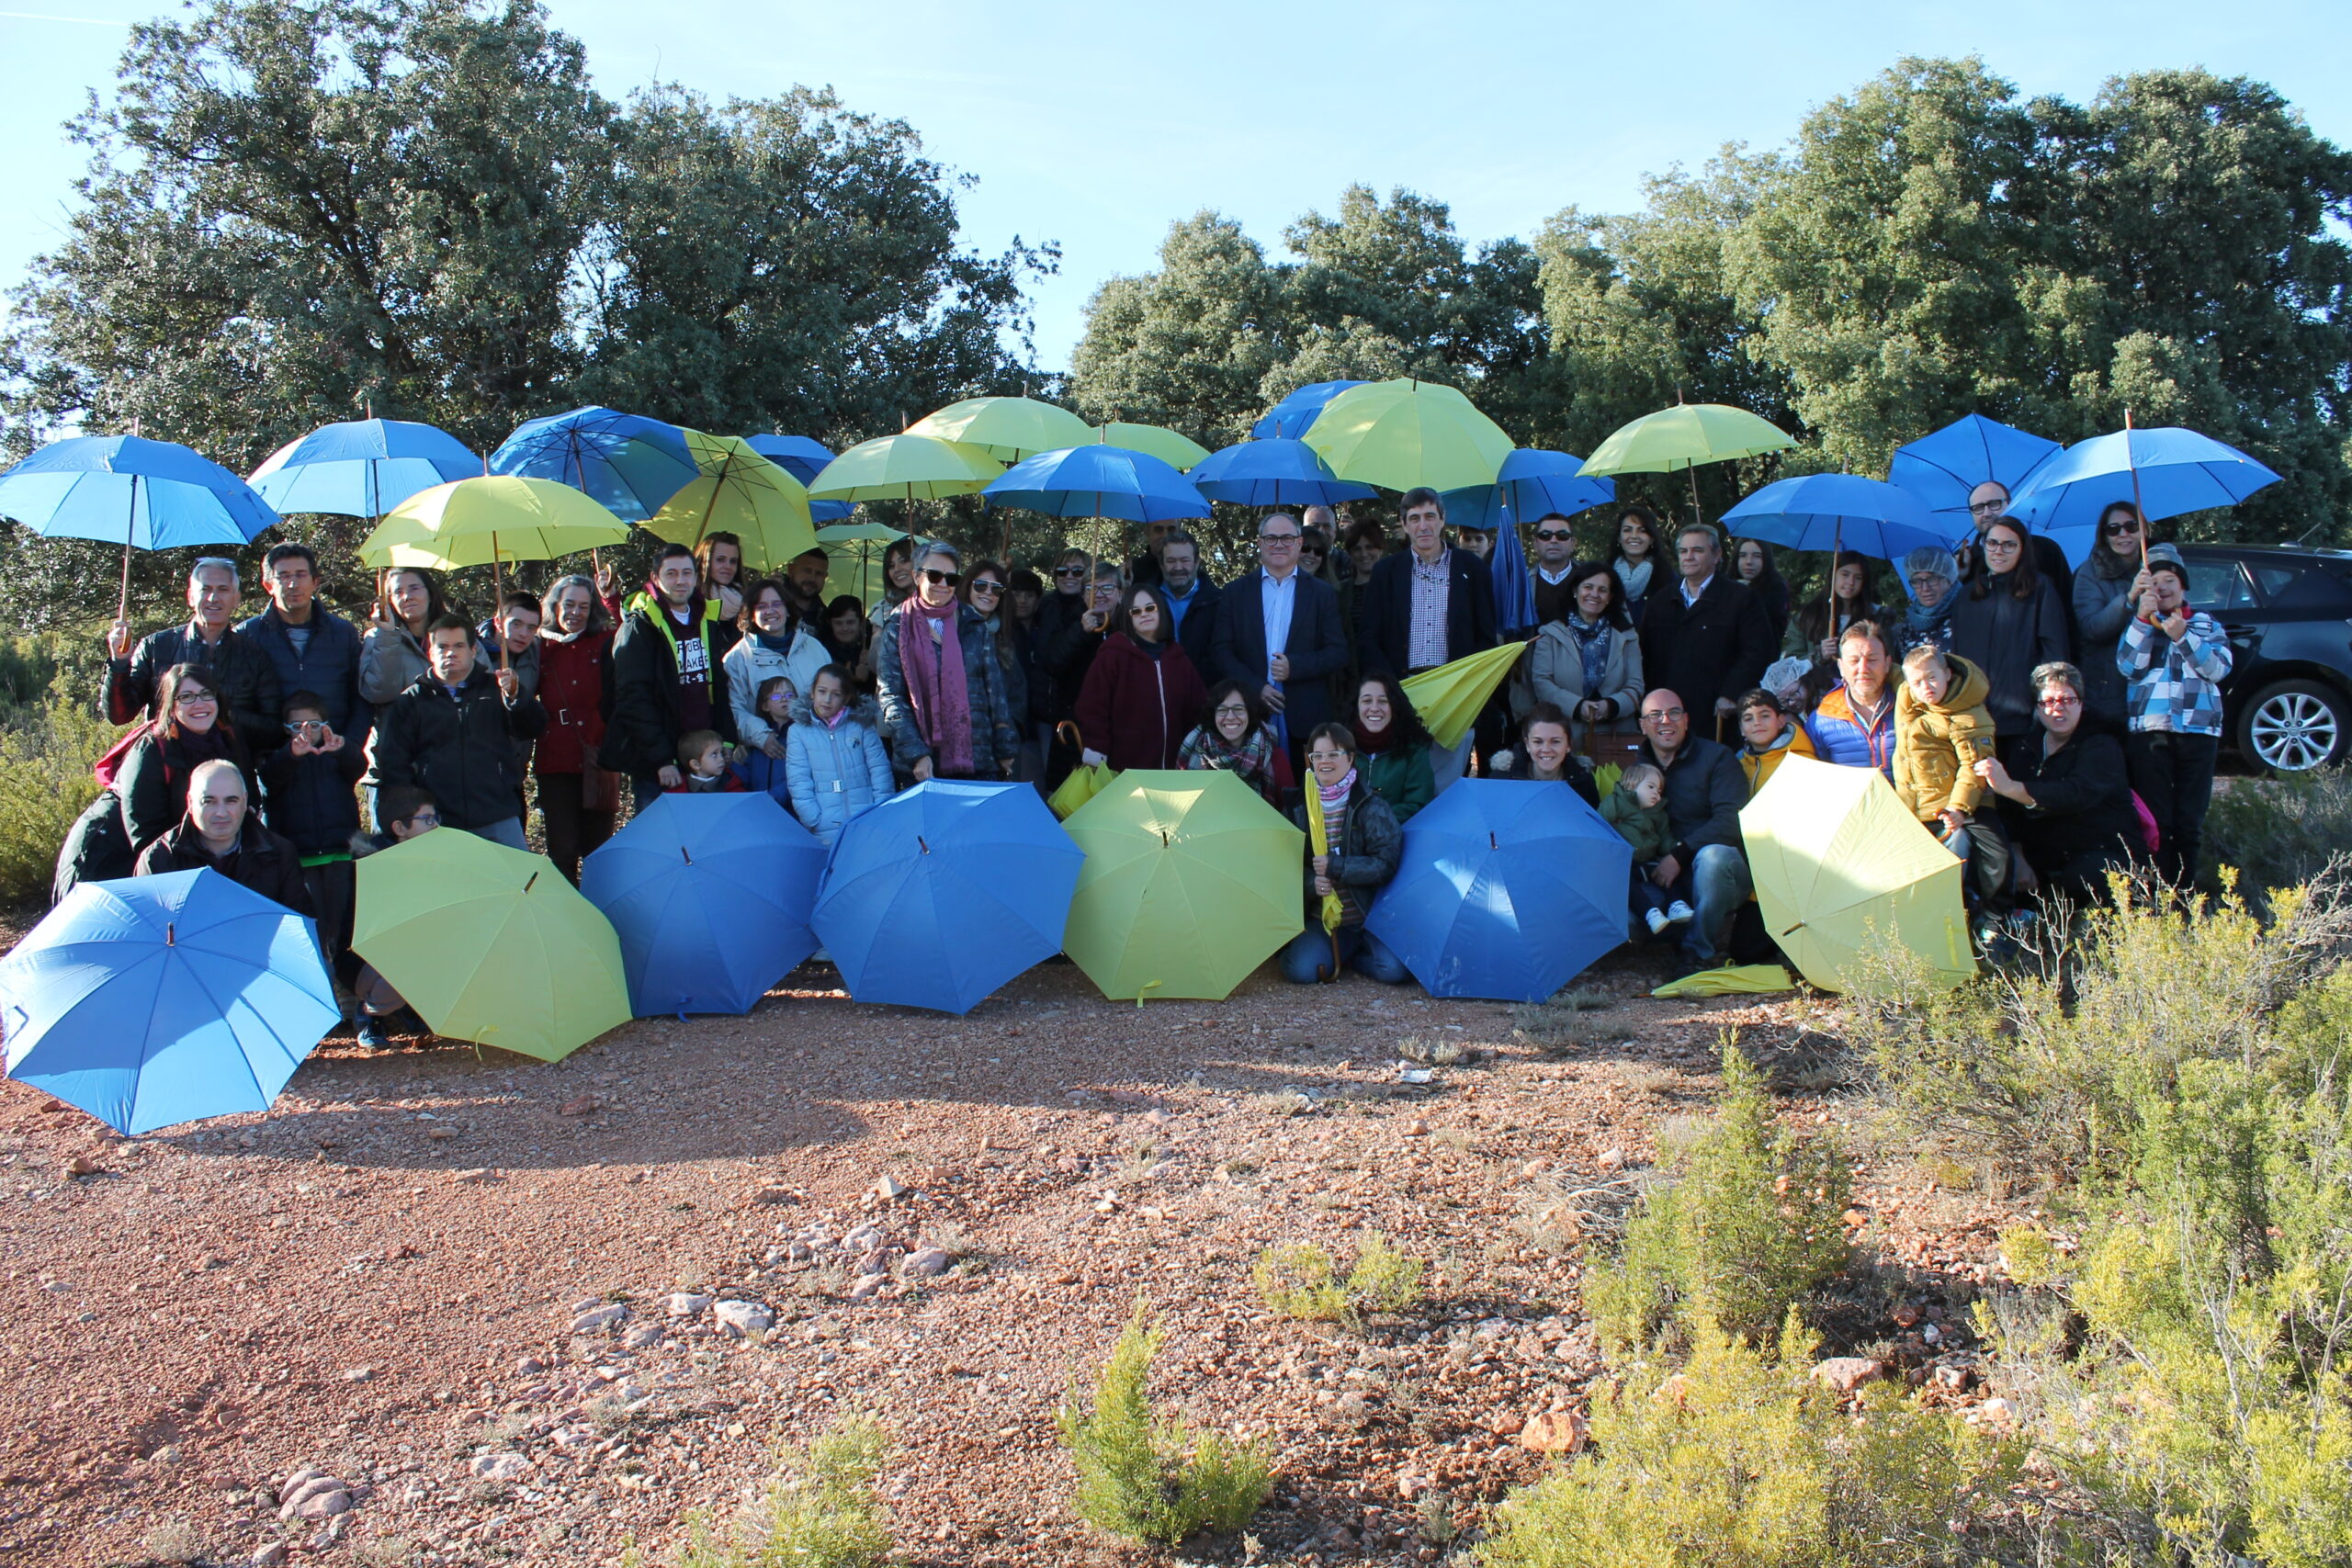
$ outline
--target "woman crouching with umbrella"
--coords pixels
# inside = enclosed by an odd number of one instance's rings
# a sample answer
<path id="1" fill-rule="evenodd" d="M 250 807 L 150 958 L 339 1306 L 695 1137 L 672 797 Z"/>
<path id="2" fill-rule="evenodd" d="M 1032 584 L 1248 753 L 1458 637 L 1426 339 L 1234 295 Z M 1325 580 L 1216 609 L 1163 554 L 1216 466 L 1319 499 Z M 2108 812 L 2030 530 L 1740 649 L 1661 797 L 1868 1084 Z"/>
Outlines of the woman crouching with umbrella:
<path id="1" fill-rule="evenodd" d="M 1313 984 L 1335 978 L 1346 964 L 1381 984 L 1398 984 L 1409 977 L 1405 964 L 1363 927 L 1374 897 L 1397 874 L 1404 835 L 1390 807 L 1358 776 L 1351 729 L 1339 723 L 1318 725 L 1307 738 L 1306 757 L 1310 772 L 1291 818 L 1308 833 L 1306 930 L 1284 949 L 1279 960 L 1284 977 L 1296 984 Z"/>

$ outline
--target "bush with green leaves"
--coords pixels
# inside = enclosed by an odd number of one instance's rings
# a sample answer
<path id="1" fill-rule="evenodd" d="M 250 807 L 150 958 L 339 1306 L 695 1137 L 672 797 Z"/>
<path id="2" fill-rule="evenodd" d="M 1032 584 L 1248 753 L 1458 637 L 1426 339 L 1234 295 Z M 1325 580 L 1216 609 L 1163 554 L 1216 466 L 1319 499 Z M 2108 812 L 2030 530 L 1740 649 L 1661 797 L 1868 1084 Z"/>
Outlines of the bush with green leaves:
<path id="1" fill-rule="evenodd" d="M 875 1486 L 888 1450 L 888 1437 L 871 1417 L 854 1414 L 843 1417 L 804 1448 L 787 1449 L 781 1457 L 778 1474 L 758 1502 L 723 1530 L 704 1515 L 688 1519 L 686 1540 L 674 1556 L 675 1568 L 879 1568 L 893 1548 Z"/>
<path id="2" fill-rule="evenodd" d="M 1646 1193 L 1627 1221 L 1623 1252 L 1614 1268 L 1595 1272 L 1586 1294 L 1605 1344 L 1622 1349 L 1645 1347 L 1704 1318 L 1738 1338 L 1758 1342 L 1772 1334 L 1790 1307 L 1845 1265 L 1849 1250 L 1841 1224 L 1850 1193 L 1850 1175 L 1841 1152 L 1826 1138 L 1804 1138 L 1778 1123 L 1763 1077 L 1728 1038 L 1723 1047 L 1724 1090 L 1717 1111 L 1669 1161 L 1663 1181 Z"/>
<path id="3" fill-rule="evenodd" d="M 1138 1541 L 1172 1545 L 1204 1531 L 1225 1533 L 1239 1529 L 1264 1502 L 1272 1488 L 1272 1457 L 1262 1439 L 1233 1444 L 1213 1430 L 1195 1434 L 1179 1416 L 1154 1414 L 1148 1393 L 1150 1366 L 1164 1337 L 1139 1296 L 1134 1314 L 1099 1375 L 1091 1397 L 1074 1386 L 1058 1416 L 1059 1433 L 1079 1473 L 1075 1511 L 1100 1529 Z"/>
<path id="4" fill-rule="evenodd" d="M 1362 1235 L 1355 1258 L 1343 1276 L 1330 1252 L 1315 1244 L 1295 1244 L 1266 1248 L 1253 1267 L 1253 1280 L 1268 1307 L 1283 1315 L 1306 1321 L 1344 1321 L 1358 1323 L 1373 1313 L 1402 1314 L 1418 1299 L 1425 1263 L 1396 1250 L 1383 1232 L 1368 1229 Z"/>
<path id="5" fill-rule="evenodd" d="M 2265 897 L 2275 889 L 2303 885 L 2321 875 L 2332 857 L 2352 845 L 2352 769 L 2340 766 L 2291 774 L 2240 777 L 2221 781 L 2205 824 L 2205 880 L 2214 891 L 2222 888 L 2221 867 L 2233 868 L 2249 896 Z"/>
<path id="6" fill-rule="evenodd" d="M 1589 1414 L 1593 1448 L 1506 1500 L 1476 1560 L 1485 1568 L 1910 1568 L 1981 1562 L 2024 1533 L 2008 1490 L 2018 1476 L 2022 1445 L 1973 1429 L 1951 1414 L 1926 1409 L 1883 1383 L 1865 1393 L 1859 1416 L 1844 1413 L 1836 1395 L 1806 1373 L 1817 1346 L 1789 1314 L 1774 1356 L 1699 1320 L 1690 1329 L 1690 1359 L 1679 1369 L 1643 1363 L 1619 1381 L 1597 1385 Z"/>
<path id="7" fill-rule="evenodd" d="M 92 768 L 122 733 L 100 718 L 96 703 L 103 657 L 58 637 L 17 637 L 0 641 L 0 908 L 31 908 L 47 902 L 59 850 L 79 814 L 99 793 Z"/>

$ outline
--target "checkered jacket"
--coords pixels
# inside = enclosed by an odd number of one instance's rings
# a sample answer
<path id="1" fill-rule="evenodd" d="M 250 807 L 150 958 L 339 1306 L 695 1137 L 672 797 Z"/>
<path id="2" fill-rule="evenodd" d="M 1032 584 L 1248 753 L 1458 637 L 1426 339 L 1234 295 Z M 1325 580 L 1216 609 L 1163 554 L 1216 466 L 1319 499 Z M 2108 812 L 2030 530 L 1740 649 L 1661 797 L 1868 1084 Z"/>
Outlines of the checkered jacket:
<path id="1" fill-rule="evenodd" d="M 2224 723 L 2221 683 L 2232 671 L 2233 649 L 2219 624 L 2208 614 L 2193 614 L 2182 637 L 2176 642 L 2146 619 L 2134 615 L 2120 637 L 2116 656 L 2118 668 L 2128 682 L 2129 728 L 2134 732 L 2165 732 L 2221 736 Z"/>

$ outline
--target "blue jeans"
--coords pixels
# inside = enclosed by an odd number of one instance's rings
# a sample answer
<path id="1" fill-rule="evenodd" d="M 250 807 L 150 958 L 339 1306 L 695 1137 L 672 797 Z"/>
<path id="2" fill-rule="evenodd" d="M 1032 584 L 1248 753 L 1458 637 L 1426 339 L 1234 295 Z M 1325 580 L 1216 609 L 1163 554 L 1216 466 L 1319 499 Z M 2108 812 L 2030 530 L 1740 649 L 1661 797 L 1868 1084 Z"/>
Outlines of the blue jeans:
<path id="1" fill-rule="evenodd" d="M 1691 903 L 1696 916 L 1686 928 L 1681 949 L 1688 959 L 1705 967 L 1722 963 L 1731 921 L 1752 891 L 1752 878 L 1742 851 L 1731 845 L 1706 845 L 1697 850 L 1693 862 L 1668 890 L 1671 896 Z"/>
<path id="2" fill-rule="evenodd" d="M 1333 962 L 1335 940 L 1339 960 L 1380 984 L 1401 984 L 1410 976 L 1406 965 L 1380 941 L 1360 926 L 1343 926 L 1337 932 L 1326 933 L 1312 917 L 1307 929 L 1283 949 L 1278 960 L 1284 977 L 1295 984 L 1316 984 L 1336 977 Z"/>
<path id="3" fill-rule="evenodd" d="M 527 852 L 529 848 L 521 818 L 517 817 L 509 817 L 494 822 L 481 825 L 469 829 L 478 836 L 514 849 Z"/>

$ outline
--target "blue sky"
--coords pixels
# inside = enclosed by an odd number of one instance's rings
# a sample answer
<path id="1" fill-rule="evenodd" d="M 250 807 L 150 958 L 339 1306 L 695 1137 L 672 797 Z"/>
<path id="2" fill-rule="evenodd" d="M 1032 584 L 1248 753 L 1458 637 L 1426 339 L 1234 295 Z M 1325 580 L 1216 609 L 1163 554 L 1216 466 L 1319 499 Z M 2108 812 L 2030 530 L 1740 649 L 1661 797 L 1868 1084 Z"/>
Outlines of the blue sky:
<path id="1" fill-rule="evenodd" d="M 1170 222 L 1206 206 L 1227 212 L 1272 247 L 1287 221 L 1355 182 L 1408 186 L 1449 202 L 1466 238 L 1527 235 L 1564 205 L 1614 211 L 1635 203 L 1645 173 L 1702 162 L 1726 140 L 1776 146 L 1809 110 L 1908 54 L 1978 54 L 2025 91 L 2086 98 L 2111 74 L 2188 64 L 2270 82 L 2332 141 L 2352 142 L 2352 31 L 2342 1 L 2286 0 L 2247 7 L 2160 0 L 2134 6 L 1976 0 L 1964 4 L 1396 4 L 1387 0 L 1154 6 L 1030 0 L 1021 6 L 711 0 L 553 0 L 554 20 L 583 41 L 601 88 L 615 96 L 663 78 L 718 96 L 769 96 L 797 83 L 833 85 L 850 107 L 913 123 L 933 155 L 981 182 L 962 197 L 967 241 L 988 250 L 1019 236 L 1061 243 L 1062 273 L 1036 289 L 1040 363 L 1065 367 L 1090 292 L 1105 276 L 1148 268 Z M 0 1 L 0 288 L 19 282 L 30 259 L 56 241 L 82 157 L 58 129 L 93 90 L 108 86 L 128 19 L 153 13 L 153 0 Z"/>

